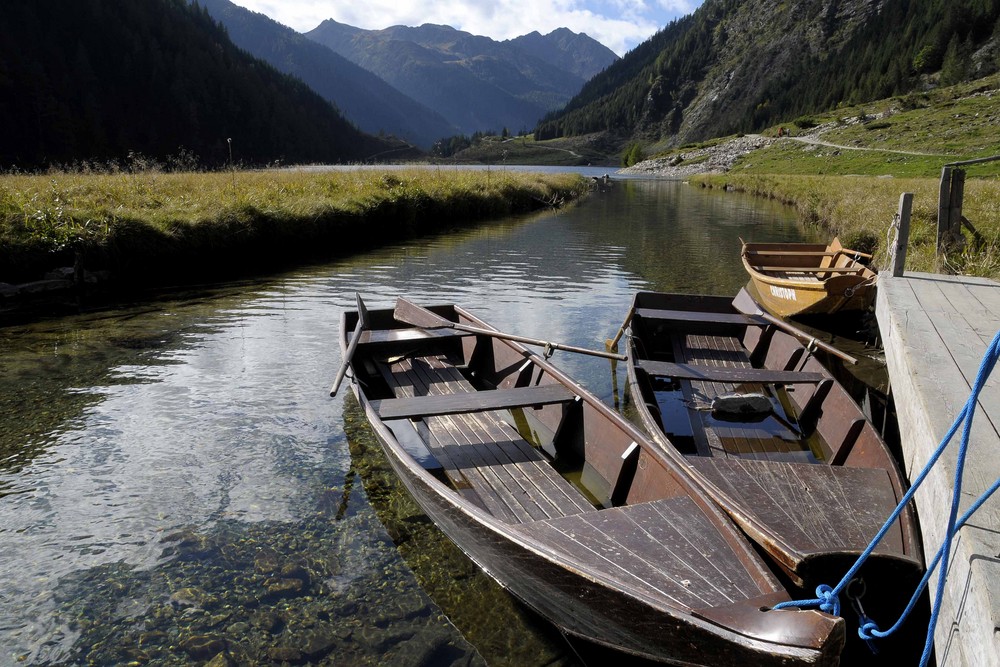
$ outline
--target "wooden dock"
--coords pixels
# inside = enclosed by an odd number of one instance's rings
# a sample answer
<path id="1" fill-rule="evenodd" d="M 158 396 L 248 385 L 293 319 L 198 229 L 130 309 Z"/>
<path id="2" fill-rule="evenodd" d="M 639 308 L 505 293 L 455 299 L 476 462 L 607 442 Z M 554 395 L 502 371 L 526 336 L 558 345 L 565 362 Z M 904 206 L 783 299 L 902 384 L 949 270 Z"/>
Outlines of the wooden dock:
<path id="1" fill-rule="evenodd" d="M 910 272 L 897 278 L 885 271 L 878 278 L 876 309 L 899 423 L 906 474 L 912 479 L 921 471 L 969 397 L 984 353 L 1000 327 L 1000 283 L 985 279 Z M 958 534 L 954 544 L 940 616 L 935 633 L 935 652 L 938 666 L 965 665 L 1000 665 L 1000 496 L 990 499 Z M 961 513 L 1000 476 L 1000 368 L 994 372 L 981 394 L 973 425 L 963 484 Z M 961 430 L 915 496 L 927 559 L 933 557 L 943 540 L 953 491 L 954 476 Z M 931 579 L 932 596 L 938 579 Z"/>

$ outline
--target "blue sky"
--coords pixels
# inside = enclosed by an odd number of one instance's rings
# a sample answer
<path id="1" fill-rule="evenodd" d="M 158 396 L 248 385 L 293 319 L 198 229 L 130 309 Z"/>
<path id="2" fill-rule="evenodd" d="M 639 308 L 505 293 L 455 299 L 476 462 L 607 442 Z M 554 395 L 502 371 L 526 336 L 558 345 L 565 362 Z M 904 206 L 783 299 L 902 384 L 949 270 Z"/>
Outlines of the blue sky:
<path id="1" fill-rule="evenodd" d="M 263 14 L 300 32 L 310 31 L 327 18 L 365 29 L 380 29 L 395 25 L 414 26 L 429 23 L 448 25 L 475 34 L 488 36 L 498 40 L 513 38 L 536 30 L 544 35 L 561 26 L 587 34 L 621 55 L 646 39 L 673 19 L 691 13 L 701 4 L 703 0 L 446 0 L 363 0 L 351 2 L 344 0 L 232 0 L 236 4 Z"/>

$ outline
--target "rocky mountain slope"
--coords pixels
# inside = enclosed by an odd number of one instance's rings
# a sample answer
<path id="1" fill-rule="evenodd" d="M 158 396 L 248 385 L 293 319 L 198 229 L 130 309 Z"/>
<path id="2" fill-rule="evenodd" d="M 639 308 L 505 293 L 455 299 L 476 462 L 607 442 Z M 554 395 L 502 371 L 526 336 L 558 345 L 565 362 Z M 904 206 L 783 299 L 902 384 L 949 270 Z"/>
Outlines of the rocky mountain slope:
<path id="1" fill-rule="evenodd" d="M 564 29 L 542 36 L 538 34 L 501 42 L 443 26 L 427 24 L 417 27 L 396 26 L 380 30 L 365 30 L 328 20 L 306 35 L 380 77 L 399 90 L 439 113 L 463 133 L 506 128 L 512 131 L 531 128 L 544 114 L 562 106 L 579 90 L 586 80 L 618 59 L 614 53 L 591 38 Z"/>
<path id="2" fill-rule="evenodd" d="M 214 18 L 223 24 L 235 44 L 283 72 L 295 76 L 332 103 L 351 121 L 367 133 L 394 135 L 427 149 L 439 138 L 454 134 L 459 130 L 440 115 L 394 88 L 378 77 L 328 48 L 263 15 L 240 7 L 227 0 L 197 0 Z"/>
<path id="3" fill-rule="evenodd" d="M 184 0 L 73 0 L 37 0 L 0 3 L 0 148 L 0 168 L 32 169 L 82 161 L 113 162 L 179 159 L 187 165 L 195 159 L 205 166 L 219 166 L 237 162 L 260 164 L 272 162 L 330 162 L 363 160 L 394 148 L 389 143 L 361 133 L 313 90 L 237 48 L 205 10 Z"/>
<path id="4" fill-rule="evenodd" d="M 563 110 L 549 115 L 536 127 L 536 136 L 541 139 L 608 131 L 648 145 L 677 146 L 735 132 L 751 132 L 779 122 L 788 122 L 803 114 L 906 93 L 939 83 L 946 84 L 986 75 L 1000 67 L 1000 1 L 956 0 L 945 4 L 931 0 L 802 0 L 794 3 L 775 0 L 706 0 L 695 13 L 672 23 L 590 81 Z"/>

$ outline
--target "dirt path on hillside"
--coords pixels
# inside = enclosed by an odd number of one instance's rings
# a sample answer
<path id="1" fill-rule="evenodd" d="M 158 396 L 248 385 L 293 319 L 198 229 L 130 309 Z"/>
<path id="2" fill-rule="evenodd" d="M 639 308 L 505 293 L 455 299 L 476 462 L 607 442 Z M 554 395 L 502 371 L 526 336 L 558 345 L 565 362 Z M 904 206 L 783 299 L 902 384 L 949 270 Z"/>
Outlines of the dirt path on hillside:
<path id="1" fill-rule="evenodd" d="M 819 138 L 820 133 L 810 133 L 805 135 L 784 137 L 782 139 L 813 145 L 818 145 L 843 150 L 866 151 L 917 156 L 942 157 L 951 157 L 941 154 L 893 149 L 887 149 L 872 147 L 863 147 L 838 144 L 823 140 Z"/>
<path id="2" fill-rule="evenodd" d="M 653 175 L 671 178 L 683 178 L 694 174 L 725 173 L 740 159 L 762 148 L 772 145 L 776 142 L 792 141 L 808 145 L 822 146 L 840 150 L 866 151 L 895 154 L 949 158 L 954 156 L 941 154 L 883 148 L 851 146 L 825 141 L 821 137 L 824 133 L 835 128 L 838 124 L 828 123 L 812 129 L 808 134 L 775 138 L 757 134 L 749 134 L 708 147 L 695 149 L 672 155 L 666 158 L 653 158 L 621 170 L 617 173 Z"/>

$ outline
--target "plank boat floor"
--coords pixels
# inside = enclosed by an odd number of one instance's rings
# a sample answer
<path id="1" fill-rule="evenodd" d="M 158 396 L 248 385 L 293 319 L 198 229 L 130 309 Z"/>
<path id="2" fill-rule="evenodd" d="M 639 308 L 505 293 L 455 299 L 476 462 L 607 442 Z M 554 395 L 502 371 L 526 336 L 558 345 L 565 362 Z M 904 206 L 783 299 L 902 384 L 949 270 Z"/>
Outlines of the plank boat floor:
<path id="1" fill-rule="evenodd" d="M 759 589 L 728 544 L 712 529 L 701 510 L 689 498 L 675 497 L 634 505 L 607 509 L 599 513 L 585 514 L 542 521 L 520 527 L 521 531 L 561 547 L 568 554 L 586 561 L 599 561 L 600 569 L 608 570 L 621 586 L 655 598 L 668 598 L 676 604 L 689 608 L 724 606 L 735 601 L 759 595 Z"/>
<path id="2" fill-rule="evenodd" d="M 509 523 L 528 522 L 586 512 L 596 512 L 596 508 L 551 466 L 542 453 L 525 440 L 495 410 L 472 413 L 428 416 L 423 421 L 427 428 L 428 450 L 439 460 L 456 489 L 471 488 L 481 501 L 482 506 L 498 518 Z M 460 372 L 442 356 L 397 359 L 382 366 L 382 372 L 398 398 L 408 398 L 478 393 Z"/>
<path id="3" fill-rule="evenodd" d="M 864 550 L 896 506 L 896 500 L 885 470 L 740 459 L 722 459 L 691 457 L 689 461 L 700 473 L 764 525 L 780 526 L 783 538 L 797 551 L 804 554 L 819 553 L 837 550 Z M 900 551 L 902 545 L 902 537 L 897 525 L 875 551 L 889 553 Z"/>
<path id="4" fill-rule="evenodd" d="M 812 454 L 801 442 L 797 434 L 777 424 L 770 424 L 766 429 L 762 423 L 744 422 L 724 423 L 714 419 L 707 413 L 698 410 L 691 418 L 701 421 L 700 428 L 695 428 L 695 436 L 701 456 L 765 459 L 777 461 L 800 460 L 804 462 L 811 460 Z M 731 336 L 691 334 L 677 337 L 674 351 L 675 357 L 687 365 L 705 368 L 729 369 L 736 379 L 741 371 L 753 378 L 754 369 L 739 339 Z M 689 383 L 691 399 L 697 404 L 709 405 L 717 398 L 729 393 L 765 393 L 764 383 L 756 382 L 722 382 L 691 379 Z"/>

